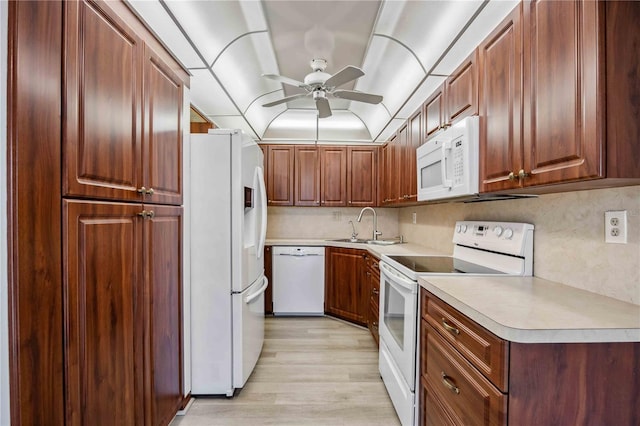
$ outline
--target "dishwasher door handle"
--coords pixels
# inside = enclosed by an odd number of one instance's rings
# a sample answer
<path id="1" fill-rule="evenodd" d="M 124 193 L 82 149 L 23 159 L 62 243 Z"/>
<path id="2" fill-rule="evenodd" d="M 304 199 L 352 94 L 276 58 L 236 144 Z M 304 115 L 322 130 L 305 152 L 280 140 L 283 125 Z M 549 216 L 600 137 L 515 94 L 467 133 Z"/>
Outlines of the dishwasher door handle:
<path id="1" fill-rule="evenodd" d="M 309 254 L 305 253 L 298 254 L 286 253 L 282 253 L 280 254 L 275 255 L 278 256 L 283 256 L 298 257 L 317 256 L 321 256 L 320 254 L 310 253 Z"/>

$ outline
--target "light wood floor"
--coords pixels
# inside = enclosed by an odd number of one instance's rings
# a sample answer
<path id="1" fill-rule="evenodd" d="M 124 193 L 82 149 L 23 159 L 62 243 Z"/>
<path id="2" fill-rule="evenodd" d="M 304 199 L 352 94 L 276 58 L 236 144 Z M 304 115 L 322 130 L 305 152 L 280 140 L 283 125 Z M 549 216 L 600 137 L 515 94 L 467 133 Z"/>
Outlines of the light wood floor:
<path id="1" fill-rule="evenodd" d="M 176 417 L 171 426 L 228 425 L 312 425 L 387 426 L 400 425 L 378 372 L 378 351 L 369 331 L 329 318 L 266 318 L 264 349 L 255 369 L 242 391 L 231 399 L 221 398 L 197 398 L 185 417 Z"/>

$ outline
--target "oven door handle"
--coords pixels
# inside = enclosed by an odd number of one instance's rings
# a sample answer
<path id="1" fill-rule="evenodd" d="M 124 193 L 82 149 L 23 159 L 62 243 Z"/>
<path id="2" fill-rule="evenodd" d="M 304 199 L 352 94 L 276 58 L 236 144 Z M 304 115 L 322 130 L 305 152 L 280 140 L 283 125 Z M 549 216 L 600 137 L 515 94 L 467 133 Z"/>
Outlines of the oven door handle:
<path id="1" fill-rule="evenodd" d="M 380 269 L 382 270 L 384 275 L 387 275 L 390 279 L 390 284 L 399 290 L 403 290 L 397 288 L 396 284 L 400 285 L 404 290 L 413 293 L 417 293 L 417 283 L 407 278 L 402 274 L 396 271 L 381 261 L 379 264 Z"/>

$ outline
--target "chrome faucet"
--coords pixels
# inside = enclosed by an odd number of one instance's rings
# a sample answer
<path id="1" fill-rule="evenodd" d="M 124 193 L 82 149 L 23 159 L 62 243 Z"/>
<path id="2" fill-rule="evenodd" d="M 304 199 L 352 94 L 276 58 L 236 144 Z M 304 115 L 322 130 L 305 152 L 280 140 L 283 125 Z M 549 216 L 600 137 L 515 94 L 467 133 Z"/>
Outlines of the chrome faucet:
<path id="1" fill-rule="evenodd" d="M 374 209 L 370 207 L 364 207 L 361 211 L 357 219 L 358 222 L 361 222 L 362 217 L 364 212 L 368 210 L 372 212 L 373 216 L 373 240 L 376 241 L 378 236 L 383 234 L 382 233 L 377 231 L 377 215 Z"/>

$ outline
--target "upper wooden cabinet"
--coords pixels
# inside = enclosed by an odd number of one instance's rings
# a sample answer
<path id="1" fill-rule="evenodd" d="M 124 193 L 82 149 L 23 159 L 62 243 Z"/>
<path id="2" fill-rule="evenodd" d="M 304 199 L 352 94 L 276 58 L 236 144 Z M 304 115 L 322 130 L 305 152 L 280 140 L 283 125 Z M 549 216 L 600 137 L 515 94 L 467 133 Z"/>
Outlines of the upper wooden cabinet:
<path id="1" fill-rule="evenodd" d="M 524 2 L 523 19 L 524 65 L 523 70 L 523 123 L 524 171 L 527 176 L 523 180 L 524 185 L 539 185 L 583 178 L 601 177 L 604 173 L 603 162 L 603 111 L 597 105 L 603 101 L 598 92 L 604 88 L 601 82 L 602 73 L 599 69 L 602 50 L 598 38 L 605 36 L 599 28 L 599 3 L 592 1 L 559 2 L 545 1 Z"/>
<path id="2" fill-rule="evenodd" d="M 294 185 L 294 204 L 300 206 L 320 206 L 320 155 L 316 146 L 296 146 L 294 150 L 295 154 L 294 167 L 295 172 Z"/>
<path id="3" fill-rule="evenodd" d="M 634 19 L 640 18 L 640 5 L 636 2 L 606 2 L 578 1 L 572 2 L 526 1 L 517 7 L 480 47 L 481 89 L 481 192 L 526 188 L 532 192 L 551 192 L 639 183 L 640 146 L 635 142 L 640 134 L 640 124 L 637 119 L 640 88 L 634 75 L 640 65 L 637 45 L 640 40 Z M 513 53 L 522 50 L 522 59 Z"/>
<path id="4" fill-rule="evenodd" d="M 102 3 L 80 1 L 67 4 L 66 11 L 64 42 L 66 51 L 64 62 L 65 73 L 63 110 L 65 119 L 64 135 L 63 190 L 64 196 L 174 204 L 182 204 L 181 164 L 183 81 L 148 48 L 130 27 L 114 12 Z"/>
<path id="5" fill-rule="evenodd" d="M 460 64 L 438 89 L 425 101 L 422 109 L 424 116 L 424 140 L 428 139 L 459 120 L 468 116 L 478 114 L 478 54 L 477 49 Z"/>
<path id="6" fill-rule="evenodd" d="M 262 145 L 265 155 L 266 181 L 269 205 L 291 206 L 375 206 L 377 201 L 378 181 L 378 147 L 354 146 L 345 146 Z"/>
<path id="7" fill-rule="evenodd" d="M 182 204 L 182 158 L 183 84 L 158 55 L 154 54 L 152 50 L 145 45 L 144 82 L 143 90 L 144 98 L 144 126 L 142 151 L 145 191 L 144 201 L 151 203 L 161 203 L 178 205 Z"/>
<path id="8" fill-rule="evenodd" d="M 294 203 L 294 145 L 268 145 L 266 150 L 267 154 L 267 168 L 266 183 L 267 189 L 268 205 L 277 206 L 292 206 Z"/>
<path id="9" fill-rule="evenodd" d="M 521 61 L 522 45 L 521 40 L 522 8 L 519 4 L 485 40 L 479 47 L 480 89 L 480 183 L 484 192 L 510 188 L 514 184 L 509 179 L 509 175 L 522 161 L 521 134 L 521 88 L 522 74 Z"/>
<path id="10" fill-rule="evenodd" d="M 348 169 L 349 171 L 347 148 L 338 146 L 324 146 L 319 148 L 321 156 L 320 163 L 320 179 L 321 181 L 320 196 L 322 206 L 347 206 L 347 193 Z"/>
<path id="11" fill-rule="evenodd" d="M 377 205 L 377 179 L 378 147 L 361 147 L 351 146 L 347 148 L 347 194 L 348 206 L 373 206 Z"/>

